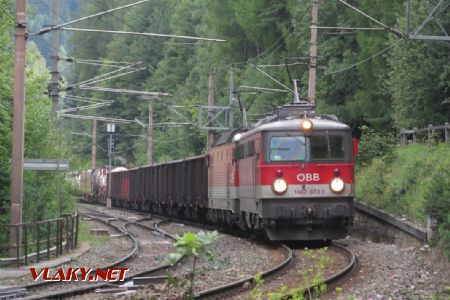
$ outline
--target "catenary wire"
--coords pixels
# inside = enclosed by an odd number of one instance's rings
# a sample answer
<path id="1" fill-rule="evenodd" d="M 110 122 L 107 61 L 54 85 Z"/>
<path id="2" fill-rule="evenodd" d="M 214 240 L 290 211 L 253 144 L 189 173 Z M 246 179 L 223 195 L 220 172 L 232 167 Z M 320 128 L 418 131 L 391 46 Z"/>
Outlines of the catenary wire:
<path id="1" fill-rule="evenodd" d="M 338 73 L 343 72 L 356 67 L 371 60 L 376 57 L 384 53 L 392 48 L 396 46 L 401 42 L 405 40 L 403 39 L 404 38 L 396 40 L 396 41 L 380 51 L 365 59 L 356 63 L 347 66 L 337 70 L 329 72 L 326 72 L 319 80 L 319 81 L 323 79 L 326 76 Z"/>

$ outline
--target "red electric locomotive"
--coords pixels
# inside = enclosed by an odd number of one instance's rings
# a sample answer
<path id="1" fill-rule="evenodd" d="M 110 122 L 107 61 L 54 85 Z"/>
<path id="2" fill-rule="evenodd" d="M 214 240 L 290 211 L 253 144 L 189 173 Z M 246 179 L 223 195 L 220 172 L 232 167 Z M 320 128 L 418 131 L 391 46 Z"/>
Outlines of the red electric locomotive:
<path id="1" fill-rule="evenodd" d="M 352 136 L 349 127 L 330 116 L 315 116 L 311 106 L 307 104 L 293 104 L 280 107 L 274 115 L 263 120 L 246 130 L 231 131 L 223 134 L 217 139 L 207 154 L 182 160 L 148 166 L 112 173 L 111 197 L 113 205 L 148 211 L 225 226 L 239 227 L 245 230 L 265 232 L 270 240 L 327 240 L 345 237 L 352 223 L 353 211 L 354 175 Z"/>
<path id="2" fill-rule="evenodd" d="M 225 219 L 229 219 L 248 229 L 263 229 L 271 240 L 317 240 L 342 238 L 346 236 L 353 217 L 354 173 L 352 136 L 350 128 L 331 116 L 315 116 L 309 105 L 285 105 L 279 109 L 276 114 L 261 121 L 246 132 L 235 133 L 230 141 L 229 133 L 219 139 L 210 152 L 209 181 L 209 208 L 227 212 Z"/>

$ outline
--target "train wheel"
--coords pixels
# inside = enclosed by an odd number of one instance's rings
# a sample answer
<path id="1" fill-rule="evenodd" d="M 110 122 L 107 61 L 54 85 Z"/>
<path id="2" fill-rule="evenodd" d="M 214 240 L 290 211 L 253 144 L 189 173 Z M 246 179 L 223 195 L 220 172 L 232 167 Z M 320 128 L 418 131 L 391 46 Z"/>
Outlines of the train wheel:
<path id="1" fill-rule="evenodd" d="M 187 207 L 184 207 L 181 213 L 183 218 L 190 220 L 191 218 L 191 214 L 190 207 L 186 206 Z"/>
<path id="2" fill-rule="evenodd" d="M 196 207 L 194 208 L 192 208 L 192 215 L 191 213 L 192 220 L 198 221 L 199 219 L 199 215 L 198 208 Z"/>
<path id="3" fill-rule="evenodd" d="M 254 213 L 252 213 L 251 219 L 252 225 L 252 229 L 257 230 L 261 229 L 261 219 L 260 219 L 258 214 Z"/>
<path id="4" fill-rule="evenodd" d="M 233 229 L 234 226 L 232 225 L 234 224 L 232 212 L 230 211 L 225 211 L 225 221 L 227 225 L 228 228 Z"/>
<path id="5" fill-rule="evenodd" d="M 215 218 L 213 209 L 208 209 L 206 217 L 208 223 L 213 224 L 215 224 Z"/>

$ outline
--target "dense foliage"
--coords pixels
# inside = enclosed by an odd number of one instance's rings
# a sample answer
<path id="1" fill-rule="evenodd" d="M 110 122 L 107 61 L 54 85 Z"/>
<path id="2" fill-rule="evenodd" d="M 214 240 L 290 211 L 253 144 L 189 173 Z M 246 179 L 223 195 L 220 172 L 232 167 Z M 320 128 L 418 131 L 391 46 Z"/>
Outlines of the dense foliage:
<path id="1" fill-rule="evenodd" d="M 432 216 L 439 224 L 438 235 L 450 258 L 450 167 L 450 148 L 445 144 L 440 144 L 432 147 L 421 144 L 415 144 L 396 148 L 390 156 L 374 158 L 370 166 L 360 169 L 357 175 L 356 188 L 356 194 L 357 198 L 377 207 L 398 215 L 409 216 L 426 223 L 426 216 Z"/>
<path id="2" fill-rule="evenodd" d="M 359 140 L 359 152 L 357 158 L 357 164 L 359 167 L 363 167 L 370 163 L 374 158 L 380 158 L 385 156 L 389 156 L 395 148 L 397 141 L 394 134 L 390 131 L 377 131 L 364 125 L 360 127 L 361 131 L 361 136 Z"/>
<path id="3" fill-rule="evenodd" d="M 50 113 L 51 100 L 45 94 L 48 81 L 50 77 L 45 61 L 34 43 L 28 43 L 26 54 L 26 80 L 25 139 L 25 158 L 41 159 L 71 158 L 63 133 L 57 129 L 57 124 L 54 117 Z M 12 120 L 14 65 L 14 13 L 12 0 L 0 0 L 0 55 L 0 225 L 9 224 L 10 190 L 11 155 L 12 139 Z M 46 172 L 24 171 L 23 212 L 23 222 L 28 222 L 52 218 L 59 215 L 60 209 L 65 212 L 70 210 L 73 206 L 70 194 L 71 186 L 61 173 L 59 181 L 60 186 L 59 199 L 56 186 L 57 180 L 57 172 Z M 8 230 L 0 230 L 0 244 L 4 245 L 7 240 Z"/>
<path id="4" fill-rule="evenodd" d="M 199 118 L 198 106 L 207 104 L 209 71 L 214 67 L 216 75 L 215 92 L 217 105 L 226 105 L 228 101 L 229 69 L 234 65 L 236 91 L 241 85 L 274 88 L 282 88 L 253 67 L 257 65 L 285 85 L 290 86 L 289 76 L 283 65 L 287 61 L 290 77 L 300 79 L 301 96 L 306 96 L 310 29 L 311 1 L 279 0 L 152 0 L 134 7 L 78 23 L 76 27 L 98 29 L 161 33 L 226 39 L 225 43 L 169 38 L 96 33 L 61 34 L 60 56 L 67 52 L 76 59 L 74 64 L 60 64 L 70 85 L 113 71 L 112 67 L 89 64 L 81 64 L 81 60 L 141 62 L 145 70 L 95 84 L 104 87 L 166 92 L 172 95 L 155 102 L 154 123 L 187 121 L 168 109 L 165 105 L 182 105 L 179 111 L 196 125 Z M 373 157 L 382 157 L 386 152 L 386 144 L 393 145 L 394 131 L 404 127 L 423 127 L 429 124 L 441 124 L 450 118 L 450 44 L 446 42 L 404 40 L 388 31 L 358 31 L 319 29 L 318 112 L 335 114 L 358 131 L 364 125 L 361 147 L 366 156 L 360 162 L 369 163 Z M 67 142 L 48 113 L 49 101 L 44 94 L 48 73 L 37 49 L 29 42 L 27 73 L 27 109 L 26 158 L 69 157 L 68 148 L 72 149 L 85 167 L 90 165 L 91 139 L 84 134 L 91 134 L 91 121 L 68 119 L 60 122 L 66 130 L 66 134 L 75 133 Z M 8 212 L 11 138 L 14 0 L 0 0 L 0 191 L 0 204 L 2 215 Z M 158 162 L 199 154 L 205 151 L 206 132 L 191 125 L 178 127 L 162 126 L 154 128 L 154 160 Z M 147 121 L 148 102 L 138 97 L 122 94 L 88 91 L 75 88 L 67 94 L 113 100 L 111 107 L 79 112 L 83 114 Z M 405 204 L 399 199 L 388 205 L 387 200 L 409 194 L 406 185 L 415 183 L 418 173 L 412 172 L 405 182 L 394 176 L 388 183 L 382 171 L 388 167 L 386 161 L 375 159 L 372 166 L 362 173 L 362 182 L 367 179 L 379 184 L 365 186 L 373 189 L 372 197 L 381 197 L 381 204 L 404 208 Z M 115 164 L 134 166 L 146 163 L 146 129 L 137 124 L 119 125 L 116 140 Z M 26 173 L 25 207 L 40 212 L 35 216 L 44 217 L 57 205 L 54 186 L 47 182 L 56 182 L 55 174 L 50 173 L 40 176 L 35 173 Z M 405 1 L 371 0 L 355 0 L 349 2 L 383 23 L 402 32 L 406 32 Z M 318 25 L 334 27 L 378 27 L 372 21 L 337 1 L 321 1 Z M 60 1 L 60 22 L 92 14 L 132 2 L 120 0 L 101 1 L 97 0 L 77 1 Z M 239 99 L 249 110 L 249 119 L 255 119 L 270 112 L 273 104 L 282 104 L 293 100 L 288 93 L 268 93 L 252 94 L 240 92 Z M 49 21 L 49 3 L 45 1 L 30 1 L 30 23 L 34 32 Z M 413 1 L 411 29 L 417 28 L 438 0 Z M 439 25 L 450 32 L 449 9 L 442 11 L 424 27 L 422 34 L 440 34 Z M 106 163 L 106 125 L 98 124 L 98 166 Z M 51 50 L 43 38 L 34 37 L 40 50 Z M 65 108 L 87 104 L 68 99 L 63 104 Z M 424 211 L 422 204 L 410 212 Z M 235 119 L 238 124 L 242 116 L 239 112 Z M 35 197 L 46 201 L 30 201 Z M 37 186 L 46 188 L 35 192 Z"/>
<path id="5" fill-rule="evenodd" d="M 1 9 L 6 13 L 0 13 L 0 203 L 1 215 L 5 215 L 8 210 L 9 205 L 10 193 L 9 189 L 10 183 L 10 165 L 12 134 L 11 135 L 12 121 L 13 69 L 13 37 L 12 32 L 14 17 L 9 8 L 13 1 L 0 0 Z M 1 222 L 6 222 L 3 218 Z"/>
<path id="6" fill-rule="evenodd" d="M 226 43 L 200 42 L 188 40 L 133 36 L 77 33 L 70 40 L 75 46 L 71 54 L 78 58 L 123 61 L 142 61 L 147 70 L 132 75 L 103 82 L 101 86 L 167 92 L 173 96 L 156 101 L 154 122 L 186 121 L 167 109 L 164 105 L 183 105 L 188 108 L 178 110 L 195 123 L 199 117 L 196 106 L 207 104 L 209 71 L 214 67 L 216 75 L 216 105 L 228 105 L 228 73 L 233 65 L 236 73 L 235 82 L 238 92 L 241 85 L 276 88 L 280 86 L 252 66 L 257 65 L 285 85 L 290 86 L 289 77 L 300 79 L 300 90 L 303 97 L 307 94 L 307 66 L 309 51 L 311 1 L 285 0 L 234 0 L 230 1 L 202 0 L 153 0 L 137 7 L 87 22 L 85 27 L 94 28 L 222 38 Z M 388 31 L 358 31 L 319 29 L 319 61 L 317 106 L 319 113 L 335 114 L 342 120 L 351 125 L 357 135 L 362 134 L 357 193 L 370 203 L 382 208 L 423 219 L 427 212 L 425 202 L 435 170 L 434 166 L 442 163 L 439 158 L 445 157 L 445 147 L 429 148 L 418 146 L 396 150 L 396 134 L 400 128 L 424 127 L 430 124 L 440 125 L 450 120 L 450 44 L 446 42 L 406 40 Z M 154 142 L 154 160 L 159 162 L 199 154 L 205 151 L 205 132 L 191 125 L 182 127 L 155 127 Z M 136 125 L 121 125 L 116 139 L 116 155 L 127 161 L 129 166 L 146 164 L 146 129 Z M 337 1 L 321 1 L 319 19 L 319 26 L 373 28 L 379 25 Z M 405 1 L 382 1 L 359 0 L 349 2 L 379 21 L 401 32 L 406 32 Z M 82 90 L 73 90 L 74 94 L 116 100 L 110 109 L 92 112 L 94 114 L 146 121 L 148 104 L 134 96 L 102 93 L 87 93 Z M 273 104 L 283 104 L 292 100 L 292 96 L 286 93 L 270 93 L 250 94 L 241 92 L 239 98 L 253 120 L 270 112 Z M 412 32 L 419 26 L 438 0 L 426 1 L 413 1 L 412 14 L 410 21 Z M 441 34 L 440 26 L 450 31 L 450 10 L 443 10 L 421 30 L 421 34 Z M 70 78 L 75 83 L 109 71 L 107 67 L 76 65 Z M 79 15 L 87 15 L 118 5 L 120 1 L 89 1 L 79 10 Z M 91 131 L 89 124 L 70 121 L 71 130 Z M 84 142 L 83 152 L 88 159 L 90 140 L 73 140 L 77 144 Z M 104 128 L 100 128 L 100 145 L 105 145 Z M 443 201 L 430 201 L 431 211 Z M 283 65 L 286 61 L 290 76 Z"/>
<path id="7" fill-rule="evenodd" d="M 80 27 L 223 38 L 225 43 L 206 42 L 189 40 L 90 33 L 75 33 L 70 40 L 74 46 L 70 54 L 77 58 L 125 61 L 142 61 L 147 70 L 105 82 L 101 86 L 168 92 L 172 97 L 161 99 L 156 105 L 155 122 L 185 121 L 166 108 L 164 104 L 190 106 L 180 112 L 195 123 L 198 119 L 198 110 L 192 107 L 207 104 L 208 73 L 213 66 L 216 71 L 216 105 L 226 105 L 228 101 L 228 73 L 233 63 L 236 71 L 236 87 L 242 85 L 281 88 L 249 64 L 265 65 L 264 70 L 286 85 L 290 85 L 283 58 L 287 58 L 287 64 L 300 63 L 288 67 L 292 78 L 301 78 L 301 95 L 306 96 L 307 75 L 303 75 L 307 67 L 303 63 L 308 61 L 299 57 L 309 56 L 309 33 L 311 1 L 239 0 L 227 1 L 191 0 L 173 1 L 153 0 L 149 3 L 86 22 Z M 319 65 L 326 68 L 318 71 L 318 112 L 335 114 L 356 129 L 364 124 L 378 132 L 389 131 L 404 127 L 423 127 L 430 123 L 440 124 L 449 119 L 449 44 L 445 42 L 421 41 L 406 41 L 387 31 L 369 31 L 345 32 L 341 30 L 321 29 L 319 33 Z M 160 127 L 155 128 L 155 161 L 162 161 L 202 153 L 205 147 L 205 132 L 191 125 L 180 128 Z M 110 109 L 90 113 L 131 119 L 138 118 L 145 123 L 147 119 L 147 102 L 129 95 L 106 93 L 90 93 L 76 89 L 72 94 L 93 96 L 117 100 Z M 117 154 L 133 165 L 145 164 L 146 129 L 136 125 L 122 125 L 117 136 Z M 363 27 L 379 26 L 338 1 L 325 1 L 320 5 L 319 20 L 320 26 Z M 351 3 L 392 28 L 405 32 L 406 28 L 404 1 L 379 1 L 359 0 Z M 272 105 L 289 102 L 292 97 L 284 93 L 263 93 L 256 95 L 240 93 L 240 100 L 250 108 L 251 119 L 270 112 Z M 71 79 L 73 83 L 88 79 L 111 70 L 98 66 L 74 65 Z M 123 3 L 123 1 L 97 1 L 91 0 L 81 5 L 78 16 L 85 16 Z M 414 3 L 411 28 L 416 28 L 424 19 L 435 1 L 431 3 Z M 70 121 L 72 130 L 90 131 L 90 124 Z M 437 18 L 445 28 L 449 28 L 449 10 L 444 10 Z M 426 34 L 436 34 L 440 32 L 436 22 L 430 22 L 422 32 Z M 85 142 L 82 152 L 88 156 L 89 138 L 74 143 Z M 98 145 L 107 145 L 103 136 Z M 106 130 L 99 128 L 101 136 Z M 107 153 L 101 153 L 104 160 Z"/>
<path id="8" fill-rule="evenodd" d="M 439 242 L 446 252 L 448 258 L 450 261 L 450 169 L 448 164 L 440 166 L 433 175 L 425 197 L 426 204 L 425 206 L 427 214 L 432 217 L 438 227 L 438 238 Z"/>

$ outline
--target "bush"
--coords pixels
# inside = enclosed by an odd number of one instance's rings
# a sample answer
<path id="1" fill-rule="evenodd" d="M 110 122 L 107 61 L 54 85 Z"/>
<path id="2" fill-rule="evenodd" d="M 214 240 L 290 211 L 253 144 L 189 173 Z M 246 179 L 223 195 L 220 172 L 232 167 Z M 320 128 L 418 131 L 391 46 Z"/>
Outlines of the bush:
<path id="1" fill-rule="evenodd" d="M 392 151 L 390 155 L 373 159 L 370 165 L 361 166 L 356 175 L 356 197 L 360 200 L 391 213 L 409 217 L 424 224 L 429 215 L 433 216 L 438 222 L 438 239 L 450 259 L 450 146 L 443 144 L 431 147 L 419 144 L 414 144 L 403 147 L 399 147 Z"/>
<path id="2" fill-rule="evenodd" d="M 432 177 L 431 183 L 428 188 L 425 199 L 426 201 L 426 212 L 436 220 L 438 224 L 438 228 L 437 237 L 449 260 L 450 260 L 450 169 L 441 166 Z"/>
<path id="3" fill-rule="evenodd" d="M 386 165 L 382 158 L 378 158 L 373 160 L 371 165 L 367 168 L 362 171 L 357 173 L 356 180 L 356 197 L 364 201 L 372 204 L 378 207 L 386 207 L 386 200 L 384 196 L 384 190 L 386 185 L 385 180 L 385 175 Z"/>
<path id="4" fill-rule="evenodd" d="M 435 147 L 429 147 L 425 145 L 415 144 L 403 147 L 399 147 L 394 150 L 391 155 L 373 159 L 371 164 L 360 168 L 357 173 L 356 180 L 356 197 L 363 201 L 392 213 L 400 215 L 404 214 L 422 222 L 426 220 L 425 204 L 434 200 L 428 200 L 429 190 L 434 179 L 435 174 L 439 172 L 436 166 L 440 166 L 445 169 L 450 169 L 450 150 L 448 146 L 443 144 Z"/>
<path id="5" fill-rule="evenodd" d="M 392 152 L 396 143 L 395 137 L 392 133 L 378 132 L 372 129 L 367 126 L 361 126 L 360 128 L 362 132 L 361 137 L 359 143 L 359 152 L 357 162 L 363 165 L 370 163 L 374 158 L 382 157 Z"/>

